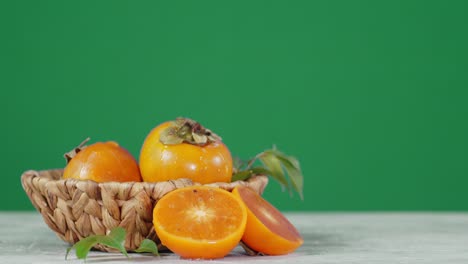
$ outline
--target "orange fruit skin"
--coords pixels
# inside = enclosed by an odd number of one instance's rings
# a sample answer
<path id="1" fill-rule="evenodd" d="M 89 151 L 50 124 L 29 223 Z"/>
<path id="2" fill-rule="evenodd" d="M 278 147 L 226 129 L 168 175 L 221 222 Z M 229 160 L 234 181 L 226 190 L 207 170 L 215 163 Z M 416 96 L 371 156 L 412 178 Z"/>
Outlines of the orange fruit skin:
<path id="1" fill-rule="evenodd" d="M 259 252 L 270 255 L 284 255 L 292 252 L 303 244 L 303 239 L 296 229 L 283 214 L 258 194 L 249 188 L 244 186 L 238 186 L 233 190 L 233 194 L 241 199 L 245 204 L 247 208 L 247 222 L 245 232 L 241 240 L 252 249 Z"/>
<path id="2" fill-rule="evenodd" d="M 155 230 L 163 245 L 175 253 L 186 259 L 211 259 L 222 258 L 238 245 L 244 232 L 247 220 L 247 210 L 242 201 L 229 192 L 215 187 L 199 186 L 192 186 L 175 190 L 167 194 L 158 201 L 153 211 L 153 222 Z"/>
<path id="3" fill-rule="evenodd" d="M 82 180 L 91 180 L 97 182 L 141 182 L 141 177 L 138 165 L 133 156 L 126 150 L 118 145 L 116 142 L 111 141 L 109 142 L 98 142 L 88 146 L 76 154 L 76 156 L 72 158 L 65 168 L 62 178 L 66 179 L 71 178 Z"/>
<path id="4" fill-rule="evenodd" d="M 160 142 L 160 135 L 163 130 L 171 125 L 171 122 L 165 122 L 156 127 L 149 133 L 144 142 L 140 154 L 139 163 L 143 181 L 150 182 L 154 182 L 172 180 L 182 178 L 188 178 L 195 182 L 204 184 L 218 182 L 230 182 L 232 177 L 232 168 L 233 164 L 231 155 L 226 145 L 219 141 L 208 144 L 204 146 L 193 145 L 188 143 L 184 143 L 173 145 L 166 145 Z"/>

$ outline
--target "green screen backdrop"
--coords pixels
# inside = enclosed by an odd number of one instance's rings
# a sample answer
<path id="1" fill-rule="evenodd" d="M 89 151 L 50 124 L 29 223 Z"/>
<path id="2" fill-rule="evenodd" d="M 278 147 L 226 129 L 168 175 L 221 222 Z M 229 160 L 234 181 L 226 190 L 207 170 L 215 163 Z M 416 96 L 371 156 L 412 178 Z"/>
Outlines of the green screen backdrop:
<path id="1" fill-rule="evenodd" d="M 468 1 L 346 1 L 45 1 L 1 1 L 0 6 L 0 57 L 1 173 L 0 210 L 33 210 L 20 184 L 20 176 L 24 170 L 59 168 L 65 165 L 62 155 L 89 135 L 93 141 L 115 140 L 137 157 L 145 136 L 156 124 L 181 116 L 193 118 L 220 134 L 234 155 L 247 158 L 273 145 L 300 160 L 305 178 L 304 201 L 281 190 L 276 182 L 270 181 L 264 196 L 281 210 L 345 210 L 468 210 Z"/>

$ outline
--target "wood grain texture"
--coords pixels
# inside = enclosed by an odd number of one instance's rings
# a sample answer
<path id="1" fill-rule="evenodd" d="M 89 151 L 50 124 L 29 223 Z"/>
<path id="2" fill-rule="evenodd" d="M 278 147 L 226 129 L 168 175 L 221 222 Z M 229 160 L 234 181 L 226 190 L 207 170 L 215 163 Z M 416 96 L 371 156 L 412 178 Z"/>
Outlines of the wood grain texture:
<path id="1" fill-rule="evenodd" d="M 468 263 L 468 213 L 311 213 L 285 214 L 304 236 L 305 244 L 294 253 L 286 256 L 273 257 L 269 256 L 257 257 L 251 257 L 244 255 L 242 248 L 238 247 L 227 257 L 221 260 L 209 261 L 209 263 L 239 263 L 344 263 L 383 263 L 439 263 L 464 264 Z M 64 263 L 65 250 L 69 246 L 60 240 L 44 223 L 39 213 L 35 212 L 0 212 L 0 263 Z M 87 263 L 137 263 L 158 261 L 158 263 L 188 263 L 172 254 L 165 255 L 160 258 L 138 254 L 131 254 L 131 259 L 126 259 L 122 254 L 95 252 L 90 253 Z M 73 257 L 65 263 L 83 263 Z"/>

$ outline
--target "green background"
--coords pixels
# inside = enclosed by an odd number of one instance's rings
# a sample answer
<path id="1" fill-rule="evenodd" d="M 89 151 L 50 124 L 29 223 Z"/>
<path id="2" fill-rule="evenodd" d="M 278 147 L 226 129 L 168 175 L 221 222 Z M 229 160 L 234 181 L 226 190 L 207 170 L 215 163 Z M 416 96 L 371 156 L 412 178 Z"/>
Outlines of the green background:
<path id="1" fill-rule="evenodd" d="M 468 1 L 214 1 L 1 1 L 0 6 L 0 90 L 2 189 L 0 193 L 0 210 L 33 210 L 20 184 L 20 176 L 26 169 L 44 169 L 64 167 L 63 154 L 89 135 L 95 141 L 116 140 L 136 156 L 147 133 L 158 123 L 180 116 L 187 116 L 197 120 L 221 135 L 233 154 L 247 159 L 274 144 L 281 150 L 300 159 L 305 177 L 305 200 L 290 196 L 273 181 L 268 186 L 264 196 L 281 210 L 468 210 Z"/>

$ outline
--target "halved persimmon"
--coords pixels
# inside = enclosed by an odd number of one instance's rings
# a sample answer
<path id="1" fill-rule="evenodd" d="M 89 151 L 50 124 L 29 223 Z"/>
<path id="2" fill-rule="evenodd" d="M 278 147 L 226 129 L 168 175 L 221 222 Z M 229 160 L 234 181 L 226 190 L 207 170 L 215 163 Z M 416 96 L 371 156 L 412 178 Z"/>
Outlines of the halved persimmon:
<path id="1" fill-rule="evenodd" d="M 125 149 L 112 140 L 108 142 L 98 142 L 88 146 L 77 153 L 69 162 L 65 168 L 62 178 L 66 179 L 71 178 L 82 180 L 92 180 L 98 182 L 127 182 L 131 181 L 140 182 L 142 181 L 138 165 L 133 156 Z"/>
<path id="2" fill-rule="evenodd" d="M 183 258 L 192 259 L 210 259 L 221 258 L 227 255 L 240 241 L 245 229 L 247 218 L 247 213 L 246 208 L 242 201 L 231 193 L 222 189 L 214 187 L 198 186 L 192 186 L 175 190 L 167 194 L 157 202 L 153 212 L 153 221 L 155 230 L 163 245 Z"/>
<path id="3" fill-rule="evenodd" d="M 245 231 L 242 240 L 246 245 L 255 251 L 270 255 L 281 255 L 290 253 L 303 244 L 303 239 L 297 230 L 283 214 L 267 201 L 254 191 L 248 187 L 242 186 L 238 186 L 233 190 L 233 194 L 241 199 L 247 207 L 247 222 Z"/>

